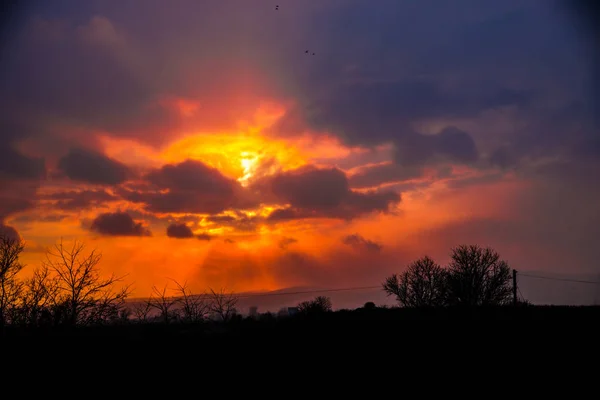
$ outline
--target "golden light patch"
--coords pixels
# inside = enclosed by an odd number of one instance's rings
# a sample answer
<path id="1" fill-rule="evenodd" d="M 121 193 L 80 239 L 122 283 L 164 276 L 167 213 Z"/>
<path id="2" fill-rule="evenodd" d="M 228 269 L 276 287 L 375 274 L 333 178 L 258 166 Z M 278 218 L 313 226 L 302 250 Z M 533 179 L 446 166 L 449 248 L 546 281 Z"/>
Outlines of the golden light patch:
<path id="1" fill-rule="evenodd" d="M 242 158 L 240 162 L 243 169 L 243 176 L 237 179 L 244 186 L 248 184 L 249 179 L 254 175 L 259 163 L 260 159 L 258 154 L 249 152 L 242 152 Z"/>
<path id="2" fill-rule="evenodd" d="M 270 127 L 286 113 L 286 107 L 276 103 L 265 102 L 259 105 L 251 121 L 240 122 L 236 130 L 220 132 L 195 132 L 187 134 L 159 150 L 130 139 L 114 138 L 100 132 L 96 134 L 106 155 L 128 165 L 146 168 L 158 168 L 163 165 L 179 163 L 189 159 L 200 161 L 217 169 L 226 176 L 237 180 L 243 185 L 247 185 L 251 179 L 283 171 L 297 168 L 309 163 L 320 165 L 327 160 L 339 160 L 354 154 L 360 154 L 369 150 L 363 148 L 346 146 L 336 137 L 328 134 L 307 132 L 290 137 L 277 137 L 265 135 L 265 129 Z M 161 106 L 177 109 L 182 116 L 190 116 L 195 113 L 200 105 L 195 100 L 173 97 L 160 100 Z"/>
<path id="3" fill-rule="evenodd" d="M 105 134 L 98 134 L 97 138 L 107 156 L 130 166 L 138 166 L 144 168 L 156 168 L 162 166 L 162 161 L 158 153 L 150 146 L 144 145 L 135 140 L 131 139 L 116 138 Z"/>
<path id="4" fill-rule="evenodd" d="M 190 159 L 201 161 L 219 170 L 225 175 L 235 179 L 248 180 L 262 164 L 272 161 L 276 167 L 282 170 L 297 168 L 306 163 L 306 158 L 299 151 L 282 140 L 270 140 L 258 134 L 240 132 L 236 134 L 221 133 L 217 134 L 199 134 L 188 136 L 170 145 L 162 152 L 161 157 L 164 163 L 178 163 Z"/>

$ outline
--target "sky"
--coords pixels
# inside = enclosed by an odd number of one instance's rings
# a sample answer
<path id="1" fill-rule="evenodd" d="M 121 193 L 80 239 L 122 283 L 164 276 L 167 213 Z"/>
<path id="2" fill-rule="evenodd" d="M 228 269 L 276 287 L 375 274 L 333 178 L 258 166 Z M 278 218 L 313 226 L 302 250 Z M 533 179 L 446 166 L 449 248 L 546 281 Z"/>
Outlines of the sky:
<path id="1" fill-rule="evenodd" d="M 598 79 L 593 74 L 595 49 L 585 22 L 557 1 L 405 0 L 254 1 L 58 0 L 29 2 L 5 25 L 0 48 L 0 231 L 26 240 L 24 259 L 30 270 L 39 265 L 48 246 L 77 239 L 102 252 L 102 272 L 126 276 L 136 296 L 145 296 L 174 279 L 199 292 L 211 287 L 241 292 L 305 288 L 333 288 L 378 285 L 390 274 L 402 271 L 410 261 L 427 254 L 444 265 L 453 246 L 472 243 L 495 248 L 513 269 L 549 274 L 600 276 L 600 232 L 600 140 L 598 136 Z"/>

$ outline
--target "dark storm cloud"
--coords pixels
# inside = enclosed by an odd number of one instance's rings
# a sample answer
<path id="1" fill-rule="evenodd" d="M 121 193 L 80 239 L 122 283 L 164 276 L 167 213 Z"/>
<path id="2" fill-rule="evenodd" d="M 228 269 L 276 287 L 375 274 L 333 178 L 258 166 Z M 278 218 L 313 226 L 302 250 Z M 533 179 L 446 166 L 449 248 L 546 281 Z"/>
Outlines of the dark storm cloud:
<path id="1" fill-rule="evenodd" d="M 514 154 L 510 150 L 505 147 L 500 147 L 493 151 L 489 157 L 489 161 L 491 165 L 496 166 L 502 169 L 507 169 L 515 165 L 517 160 Z"/>
<path id="2" fill-rule="evenodd" d="M 15 240 L 19 240 L 21 238 L 19 234 L 16 229 L 11 226 L 5 225 L 3 221 L 0 221 L 0 238 L 6 238 Z"/>
<path id="3" fill-rule="evenodd" d="M 0 178 L 3 176 L 10 178 L 21 179 L 36 179 L 43 178 L 46 173 L 45 163 L 44 159 L 31 157 L 24 155 L 14 148 L 11 143 L 3 143 L 0 147 Z"/>
<path id="4" fill-rule="evenodd" d="M 484 157 L 487 164 L 508 169 L 556 156 L 567 161 L 597 163 L 600 157 L 594 96 L 598 95 L 589 69 L 589 42 L 581 44 L 580 24 L 543 2 L 461 0 L 454 2 L 381 0 L 376 6 L 361 0 L 338 2 L 292 2 L 275 15 L 269 2 L 182 2 L 166 9 L 160 1 L 144 1 L 141 14 L 137 3 L 72 1 L 40 2 L 9 45 L 0 75 L 0 139 L 7 144 L 0 152 L 0 216 L 28 208 L 36 192 L 18 188 L 16 182 L 2 180 L 4 175 L 42 176 L 40 160 L 14 151 L 20 138 L 56 142 L 62 129 L 50 129 L 50 125 L 77 127 L 73 140 L 86 142 L 90 130 L 130 136 L 155 144 L 173 138 L 164 133 L 189 127 L 210 129 L 215 120 L 229 127 L 256 109 L 256 102 L 238 96 L 242 91 L 257 98 L 295 100 L 295 106 L 269 134 L 289 135 L 313 128 L 337 135 L 347 143 L 369 146 L 391 141 L 398 149 L 396 163 L 416 170 L 440 162 L 474 165 Z M 271 219 L 332 215 L 346 218 L 364 211 L 356 209 L 370 201 L 382 209 L 394 201 L 393 194 L 358 194 L 344 188 L 344 183 L 329 176 L 319 185 L 331 198 L 302 194 L 292 186 L 280 185 L 279 197 L 297 205 L 273 212 Z M 172 182 L 170 187 L 155 180 L 156 190 L 127 192 L 127 198 L 144 203 L 152 211 L 218 213 L 239 204 L 238 184 L 232 183 L 232 193 L 218 179 L 203 192 Z M 200 116 L 184 126 L 177 111 L 159 104 L 164 94 L 200 100 Z M 370 173 L 362 171 L 350 178 L 352 187 L 370 187 L 370 182 L 384 183 L 386 179 L 374 176 L 378 171 L 392 181 L 403 180 L 408 169 L 375 167 Z M 485 116 L 500 112 L 515 127 L 493 134 Z M 303 53 L 308 42 L 317 55 L 306 58 Z M 457 126 L 445 133 L 442 127 Z M 436 128 L 424 128 L 430 121 Z"/>
<path id="5" fill-rule="evenodd" d="M 383 212 L 389 211 L 390 207 L 400 201 L 400 195 L 393 192 L 356 192 L 351 190 L 346 175 L 342 171 L 335 168 L 325 169 L 319 169 L 312 167 L 303 167 L 296 170 L 281 173 L 269 178 L 269 185 L 272 192 L 279 201 L 290 205 L 289 209 L 276 210 L 269 216 L 269 220 L 281 220 L 293 218 L 312 218 L 325 217 L 351 219 L 363 214 L 376 211 Z"/>
<path id="6" fill-rule="evenodd" d="M 209 166 L 199 161 L 192 160 L 188 160 L 177 164 L 168 164 L 155 171 L 150 172 L 146 177 L 148 181 L 163 189 L 190 191 L 204 191 L 213 190 L 217 193 L 231 193 L 233 181 L 225 177 L 215 168 Z"/>
<path id="7" fill-rule="evenodd" d="M 585 51 L 574 31 L 573 21 L 547 3 L 525 4 L 513 1 L 499 3 L 468 1 L 453 2 L 445 5 L 430 0 L 417 3 L 382 2 L 375 7 L 365 3 L 348 1 L 331 13 L 318 16 L 311 29 L 323 38 L 319 61 L 310 64 L 310 72 L 295 75 L 301 95 L 297 109 L 274 128 L 272 133 L 291 134 L 306 129 L 298 121 L 307 120 L 312 128 L 335 133 L 349 143 L 372 145 L 390 141 L 396 143 L 402 156 L 397 161 L 424 164 L 435 162 L 442 154 L 449 162 L 472 163 L 479 158 L 478 145 L 488 155 L 501 144 L 506 147 L 510 157 L 495 156 L 492 163 L 509 164 L 518 159 L 530 160 L 564 154 L 566 149 L 578 142 L 594 145 L 593 103 L 590 88 L 591 74 L 585 59 Z M 444 132 L 436 140 L 420 131 L 419 123 L 429 121 L 458 120 L 479 124 L 477 132 Z M 482 117 L 486 113 L 512 109 L 516 129 L 492 136 Z M 573 104 L 585 105 L 585 114 L 573 108 Z M 584 129 L 579 126 L 585 119 L 590 121 Z"/>
<path id="8" fill-rule="evenodd" d="M 127 212 L 117 212 L 113 213 L 109 213 L 101 214 L 92 221 L 91 230 L 102 235 L 113 236 L 151 236 L 151 232 L 140 223 L 134 221 L 132 217 Z"/>
<path id="9" fill-rule="evenodd" d="M 43 10 L 33 10 L 22 29 L 11 44 L 16 49 L 3 65 L 4 79 L 0 82 L 4 95 L 1 100 L 11 99 L 10 106 L 12 110 L 19 112 L 27 111 L 36 115 L 52 116 L 56 120 L 67 120 L 81 127 L 106 130 L 118 133 L 131 130 L 134 135 L 143 126 L 165 128 L 173 124 L 173 117 L 160 107 L 152 109 L 149 102 L 153 99 L 153 88 L 143 80 L 144 72 L 135 70 L 134 50 L 128 48 L 121 32 L 106 18 L 91 14 L 75 23 L 74 14 L 83 12 L 81 4 L 71 3 L 72 9 L 60 18 L 43 18 Z"/>
<path id="10" fill-rule="evenodd" d="M 129 168 L 122 163 L 93 150 L 78 148 L 72 148 L 68 153 L 59 160 L 58 167 L 66 176 L 72 180 L 98 184 L 114 185 L 124 182 L 128 177 L 130 173 Z"/>
<path id="11" fill-rule="evenodd" d="M 112 135 L 133 137 L 155 145 L 167 143 L 172 137 L 164 132 L 182 131 L 190 128 L 219 129 L 234 127 L 238 119 L 253 116 L 255 103 L 252 99 L 233 95 L 241 85 L 250 83 L 259 88 L 248 74 L 239 74 L 241 67 L 249 71 L 259 64 L 254 55 L 265 51 L 248 51 L 259 39 L 256 35 L 267 36 L 259 24 L 248 24 L 245 20 L 256 7 L 243 3 L 233 9 L 225 5 L 185 2 L 185 7 L 176 6 L 166 13 L 162 4 L 151 2 L 140 2 L 135 5 L 72 1 L 59 1 L 51 8 L 40 2 L 33 6 L 25 22 L 12 35 L 9 57 L 3 58 L 0 82 L 0 104 L 10 106 L 11 112 L 23 114 L 26 120 L 35 116 L 77 127 L 83 131 L 104 131 Z M 194 115 L 183 115 L 169 98 L 208 99 Z M 139 13 L 139 5 L 144 7 L 144 14 Z M 224 29 L 225 26 L 237 26 L 237 29 Z"/>
<path id="12" fill-rule="evenodd" d="M 461 164 L 467 164 L 475 162 L 479 158 L 477 148 L 473 140 L 469 134 L 455 127 L 450 126 L 445 128 L 435 135 L 425 135 L 416 133 L 411 135 L 407 135 L 397 142 L 396 160 L 399 164 L 407 166 L 414 166 L 423 165 L 433 160 L 440 159 Z"/>
<path id="13" fill-rule="evenodd" d="M 199 233 L 201 234 L 196 234 L 195 236 L 198 240 L 202 240 L 209 241 L 213 239 L 213 236 L 209 234 L 205 233 Z"/>
<path id="14" fill-rule="evenodd" d="M 13 214 L 31 209 L 35 204 L 36 193 L 40 183 L 39 181 L 20 180 L 10 179 L 4 179 L 0 177 L 0 219 L 6 218 L 8 216 Z"/>
<path id="15" fill-rule="evenodd" d="M 220 4 L 185 2 L 166 10 L 160 2 L 143 2 L 144 14 L 132 3 L 57 1 L 52 8 L 40 2 L 11 45 L 14 50 L 4 63 L 0 102 L 20 111 L 21 119 L 31 120 L 33 115 L 44 115 L 82 127 L 129 135 L 154 143 L 166 140 L 165 131 L 183 128 L 180 114 L 157 104 L 163 94 L 201 99 L 201 117 L 191 119 L 193 126 L 210 126 L 212 114 L 231 126 L 254 101 L 240 100 L 240 107 L 221 107 L 216 99 L 230 99 L 235 90 L 223 90 L 223 86 L 246 89 L 258 97 L 297 99 L 297 107 L 290 115 L 307 121 L 312 128 L 336 134 L 350 143 L 371 145 L 389 141 L 402 143 L 405 137 L 415 135 L 416 123 L 430 119 L 459 118 L 478 119 L 484 111 L 513 106 L 527 119 L 554 115 L 547 99 L 579 100 L 590 104 L 589 74 L 579 61 L 586 55 L 576 30 L 566 25 L 574 22 L 546 3 L 525 4 L 515 0 L 492 2 L 465 0 L 444 4 L 430 0 L 415 2 L 380 1 L 376 7 L 364 1 L 352 0 L 344 2 L 291 4 L 274 14 L 268 1 L 252 3 L 237 1 Z M 459 160 L 473 156 L 466 138 L 462 137 L 462 149 L 441 147 Z M 287 134 L 304 129 L 303 122 L 290 124 L 289 115 L 272 133 Z M 534 141 L 542 142 L 548 130 L 536 127 L 530 135 Z M 425 141 L 424 147 L 434 146 L 435 150 L 421 149 L 425 153 L 440 151 L 440 143 Z M 307 42 L 317 56 L 303 57 Z M 556 135 L 564 139 L 569 133 L 563 131 Z"/>
<path id="16" fill-rule="evenodd" d="M 254 231 L 262 222 L 309 218 L 334 218 L 351 219 L 370 212 L 388 212 L 392 206 L 400 201 L 400 195 L 390 191 L 382 191 L 356 192 L 351 190 L 346 175 L 340 170 L 334 168 L 326 169 L 319 169 L 309 166 L 262 178 L 249 188 L 243 188 L 237 182 L 225 177 L 217 170 L 196 161 L 187 161 L 181 164 L 165 166 L 148 174 L 145 178 L 151 187 L 132 190 L 121 190 L 121 195 L 131 201 L 145 203 L 148 210 L 158 212 L 214 214 L 204 218 L 205 222 L 221 226 L 228 226 L 240 231 Z M 289 208 L 277 209 L 266 218 L 259 216 L 251 216 L 240 209 L 247 205 L 256 206 L 260 204 L 289 205 Z M 228 209 L 229 214 L 218 214 Z M 168 190 L 161 193 L 157 190 Z"/>
<path id="17" fill-rule="evenodd" d="M 595 121 L 596 127 L 600 127 L 600 54 L 599 50 L 600 46 L 600 34 L 599 30 L 600 22 L 600 9 L 597 2 L 590 0 L 561 0 L 559 4 L 561 5 L 571 19 L 571 23 L 577 30 L 581 43 L 585 46 L 590 59 L 588 60 L 589 66 L 593 72 L 592 80 L 592 85 L 590 89 L 593 99 L 592 105 L 595 110 Z"/>
<path id="18" fill-rule="evenodd" d="M 31 157 L 21 152 L 15 145 L 18 133 L 11 124 L 4 124 L 4 116 L 0 113 L 0 219 L 4 218 L 12 214 L 29 209 L 34 205 L 37 190 L 40 185 L 46 176 L 45 160 L 43 158 Z"/>
<path id="19" fill-rule="evenodd" d="M 528 87 L 514 88 L 504 83 L 505 75 L 486 76 L 486 70 L 477 71 L 466 58 L 483 46 L 470 38 L 470 29 L 489 31 L 489 36 L 501 41 L 504 49 L 519 46 L 514 40 L 502 40 L 506 33 L 498 30 L 493 19 L 486 17 L 493 5 L 469 2 L 448 6 L 424 2 L 409 7 L 400 2 L 381 4 L 377 7 L 358 2 L 347 2 L 333 13 L 322 17 L 321 36 L 327 38 L 329 47 L 318 63 L 313 63 L 311 73 L 306 75 L 302 84 L 307 90 L 319 94 L 308 96 L 301 111 L 317 129 L 332 130 L 353 143 L 377 143 L 394 139 L 410 133 L 410 122 L 436 117 L 475 117 L 484 110 L 507 105 L 526 105 L 531 98 Z M 489 53 L 478 61 L 490 67 L 507 60 L 497 60 Z M 480 24 L 473 24 L 469 19 L 484 21 Z M 514 3 L 504 8 L 514 8 Z"/>
<path id="20" fill-rule="evenodd" d="M 168 237 L 180 239 L 196 238 L 200 240 L 211 240 L 212 236 L 208 234 L 204 233 L 198 234 L 196 236 L 188 225 L 181 223 L 173 223 L 168 226 L 166 232 Z"/>
<path id="21" fill-rule="evenodd" d="M 292 208 L 286 208 L 284 209 L 279 209 L 275 210 L 271 213 L 269 215 L 267 219 L 274 222 L 291 220 L 296 219 L 300 219 L 308 217 L 309 215 L 300 211 L 296 210 Z"/>
<path id="22" fill-rule="evenodd" d="M 436 152 L 444 156 L 449 157 L 452 161 L 456 161 L 460 163 L 468 163 L 476 161 L 478 157 L 478 152 L 475 143 L 469 134 L 455 127 L 447 127 L 433 137 L 434 137 L 437 142 L 433 147 Z"/>
<path id="23" fill-rule="evenodd" d="M 570 100 L 556 106 L 548 107 L 542 112 L 538 110 L 527 115 L 516 115 L 517 125 L 523 125 L 507 133 L 501 137 L 501 145 L 490 149 L 489 163 L 502 168 L 525 167 L 533 162 L 550 157 L 577 162 L 586 162 L 590 160 L 597 162 L 600 158 L 600 147 L 598 143 L 597 129 L 594 125 L 594 116 L 590 107 L 580 101 L 574 101 Z"/>
<path id="24" fill-rule="evenodd" d="M 371 252 L 380 252 L 383 246 L 376 242 L 366 239 L 362 236 L 358 234 L 352 234 L 347 236 L 342 239 L 342 243 L 349 246 L 359 250 L 365 250 Z"/>
<path id="25" fill-rule="evenodd" d="M 172 224 L 167 227 L 166 233 L 168 237 L 179 238 L 181 239 L 186 238 L 190 238 L 195 237 L 190 227 L 184 224 Z"/>
<path id="26" fill-rule="evenodd" d="M 82 190 L 80 191 L 70 191 L 60 192 L 39 196 L 39 200 L 49 200 L 56 201 L 54 206 L 63 210 L 74 210 L 83 209 L 100 206 L 108 202 L 120 199 L 104 190 Z"/>
<path id="27" fill-rule="evenodd" d="M 30 199 L 26 198 L 22 198 L 14 196 L 10 193 L 0 190 L 0 218 L 3 218 L 17 212 L 24 211 L 33 207 L 34 203 Z M 34 192 L 30 194 L 34 195 Z"/>
<path id="28" fill-rule="evenodd" d="M 525 94 L 515 94 L 511 96 L 503 91 L 497 93 L 490 89 L 491 93 L 471 94 L 461 92 L 449 93 L 443 87 L 443 82 L 411 81 L 405 82 L 380 82 L 342 85 L 342 88 L 331 88 L 332 92 L 325 98 L 311 97 L 311 103 L 306 105 L 306 109 L 314 109 L 319 111 L 302 111 L 302 115 L 314 129 L 331 132 L 338 135 L 351 144 L 359 144 L 374 145 L 390 141 L 399 141 L 414 134 L 413 122 L 435 118 L 473 118 L 485 110 L 510 104 L 520 105 Z M 285 119 L 281 123 L 284 127 L 287 123 Z"/>
<path id="29" fill-rule="evenodd" d="M 330 169 L 303 168 L 292 172 L 283 173 L 273 177 L 271 183 L 272 189 L 275 195 L 285 201 L 290 203 L 292 207 L 311 209 L 333 208 L 339 206 L 345 199 L 349 195 L 350 191 L 347 179 L 344 173 L 340 170 L 334 168 Z"/>
<path id="30" fill-rule="evenodd" d="M 216 214 L 234 206 L 242 189 L 239 183 L 224 176 L 217 169 L 210 167 L 199 161 L 188 160 L 178 164 L 169 164 L 152 171 L 145 176 L 145 180 L 150 183 L 153 188 L 167 192 L 136 190 L 138 191 L 123 191 L 123 196 L 132 201 L 145 203 L 148 210 L 155 212 L 203 213 Z"/>

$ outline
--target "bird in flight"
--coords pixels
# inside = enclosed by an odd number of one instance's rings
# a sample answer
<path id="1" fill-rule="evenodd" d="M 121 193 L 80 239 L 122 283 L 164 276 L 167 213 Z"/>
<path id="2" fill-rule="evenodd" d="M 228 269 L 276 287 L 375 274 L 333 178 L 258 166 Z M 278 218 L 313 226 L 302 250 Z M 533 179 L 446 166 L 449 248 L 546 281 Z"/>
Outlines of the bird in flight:
<path id="1" fill-rule="evenodd" d="M 314 52 L 309 52 L 309 50 L 305 50 L 305 54 L 312 54 L 313 56 L 317 54 Z M 279 10 L 279 5 L 275 5 L 275 10 Z"/>

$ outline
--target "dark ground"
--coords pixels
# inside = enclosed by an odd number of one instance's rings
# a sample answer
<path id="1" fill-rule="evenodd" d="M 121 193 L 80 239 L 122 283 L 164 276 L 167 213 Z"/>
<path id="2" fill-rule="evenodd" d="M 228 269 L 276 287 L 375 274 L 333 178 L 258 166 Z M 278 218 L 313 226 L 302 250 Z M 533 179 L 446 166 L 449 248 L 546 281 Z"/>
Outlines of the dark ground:
<path id="1" fill-rule="evenodd" d="M 85 384 L 98 385 L 99 392 L 122 390 L 102 385 L 126 385 L 133 393 L 155 387 L 164 392 L 183 384 L 224 392 L 243 389 L 246 394 L 271 390 L 279 387 L 315 390 L 323 384 L 334 386 L 343 380 L 345 390 L 352 392 L 354 387 L 370 388 L 390 393 L 397 391 L 397 384 L 412 388 L 418 384 L 423 396 L 431 390 L 451 390 L 439 377 L 459 376 L 460 390 L 477 391 L 476 387 L 485 379 L 488 395 L 515 387 L 515 379 L 527 380 L 530 387 L 542 386 L 547 391 L 572 375 L 581 381 L 595 382 L 598 363 L 600 332 L 600 307 L 529 307 L 462 310 L 361 309 L 308 316 L 297 316 L 274 320 L 239 320 L 224 324 L 138 324 L 70 329 L 7 329 L 0 337 L 0 365 L 8 365 L 36 381 L 38 372 L 62 375 L 68 381 L 79 375 Z M 213 379 L 231 382 L 223 386 L 215 386 Z M 99 376 L 111 383 L 97 383 Z M 260 389 L 245 389 L 245 384 Z"/>
<path id="2" fill-rule="evenodd" d="M 407 340 L 415 346 L 449 346 L 453 343 L 465 346 L 475 346 L 488 342 L 534 345 L 551 340 L 550 346 L 557 348 L 570 344 L 595 346 L 600 337 L 600 307 L 523 306 L 498 308 L 418 310 L 417 309 L 385 308 L 346 310 L 314 315 L 299 315 L 285 318 L 237 319 L 224 324 L 214 322 L 198 324 L 129 323 L 121 325 L 71 328 L 7 328 L 2 336 L 4 340 L 20 341 L 24 340 L 30 343 L 43 343 L 47 341 L 63 341 L 89 343 L 142 344 L 146 342 L 189 346 L 193 348 L 210 348 L 215 343 L 252 350 L 254 346 L 269 344 L 281 346 L 286 352 L 305 346 L 344 346 L 351 343 L 357 348 L 383 345 L 398 346 L 407 345 Z"/>

